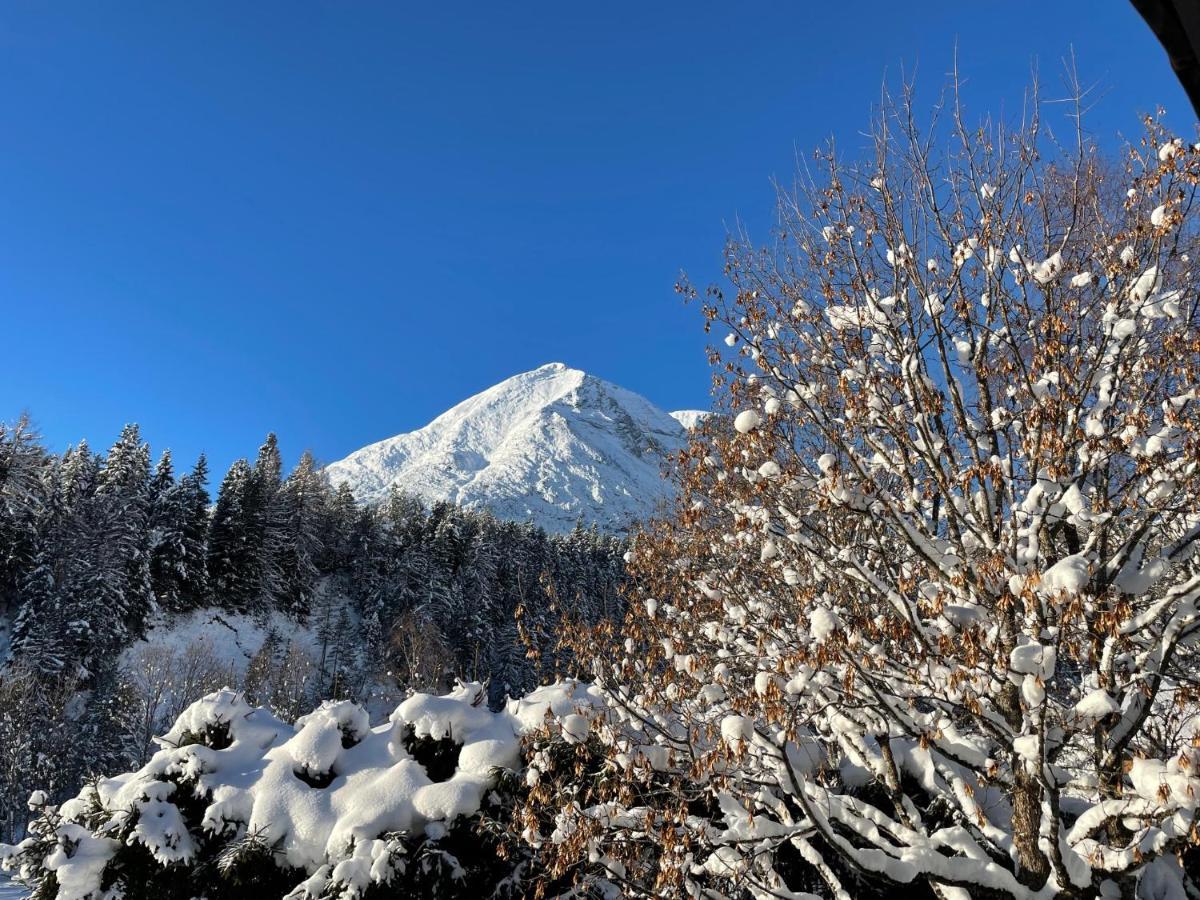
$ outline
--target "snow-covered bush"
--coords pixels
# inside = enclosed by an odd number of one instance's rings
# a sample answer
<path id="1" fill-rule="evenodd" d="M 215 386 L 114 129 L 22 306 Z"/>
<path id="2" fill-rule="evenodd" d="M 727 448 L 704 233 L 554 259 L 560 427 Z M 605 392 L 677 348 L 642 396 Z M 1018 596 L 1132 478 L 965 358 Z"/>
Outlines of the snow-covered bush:
<path id="1" fill-rule="evenodd" d="M 704 311 L 732 349 L 713 353 L 730 411 L 687 454 L 679 517 L 640 538 L 631 557 L 639 596 L 628 620 L 625 653 L 595 662 L 610 710 L 590 728 L 607 751 L 582 777 L 545 765 L 524 814 L 552 872 L 599 872 L 629 895 L 732 897 L 860 896 L 904 889 L 940 897 L 1196 897 L 1200 759 L 1196 685 L 1200 587 L 1200 334 L 1195 263 L 1200 148 L 1167 136 L 1152 120 L 1121 166 L 1102 159 L 1084 137 L 1068 149 L 1043 134 L 1036 116 L 1016 131 L 966 128 L 953 101 L 950 128 L 920 126 L 905 100 L 880 120 L 874 156 L 860 167 L 820 153 L 821 177 L 782 197 L 778 238 L 768 249 L 734 241 L 727 256 L 734 292 L 709 291 Z"/>
<path id="2" fill-rule="evenodd" d="M 464 683 L 446 696 L 414 694 L 398 706 L 387 723 L 371 728 L 363 709 L 350 702 L 329 702 L 290 725 L 229 690 L 216 691 L 190 706 L 158 742 L 161 748 L 140 771 L 98 780 L 57 808 L 36 794 L 31 801 L 37 815 L 24 842 L 3 849 L 3 864 L 33 888 L 36 900 L 91 900 L 244 897 L 249 889 L 264 898 L 449 897 L 522 896 L 530 865 L 529 852 L 514 851 L 504 835 L 521 769 L 521 736 L 589 705 L 587 689 L 567 683 L 540 689 L 496 713 L 488 710 L 484 687 Z"/>

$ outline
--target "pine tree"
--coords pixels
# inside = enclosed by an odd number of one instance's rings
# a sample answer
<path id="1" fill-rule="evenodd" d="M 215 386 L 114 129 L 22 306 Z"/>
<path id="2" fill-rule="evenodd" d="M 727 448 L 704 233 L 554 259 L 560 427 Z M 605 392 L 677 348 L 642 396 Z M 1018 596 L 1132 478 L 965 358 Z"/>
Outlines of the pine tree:
<path id="1" fill-rule="evenodd" d="M 72 609 L 70 599 L 79 581 L 92 565 L 84 540 L 93 526 L 92 517 L 100 471 L 100 458 L 93 454 L 84 440 L 79 445 L 68 450 L 48 474 L 49 487 L 35 537 L 33 554 L 21 573 L 18 587 L 19 605 L 13 628 L 12 657 L 30 672 L 61 673 L 88 654 L 89 647 L 79 641 L 81 616 L 88 611 Z"/>
<path id="2" fill-rule="evenodd" d="M 76 711 L 72 720 L 75 751 L 72 761 L 79 768 L 73 775 L 72 782 L 121 770 L 139 760 L 141 748 L 136 746 L 131 685 L 125 680 L 114 656 L 101 662 L 93 676 L 90 690 L 73 698 Z"/>
<path id="3" fill-rule="evenodd" d="M 90 539 L 95 551 L 96 568 L 88 580 L 99 589 L 94 604 L 89 604 L 88 617 L 105 636 L 106 649 L 119 649 L 129 633 L 139 630 L 153 604 L 149 572 L 150 457 L 148 445 L 143 442 L 137 424 L 126 426 L 104 460 L 97 485 L 94 524 Z"/>
<path id="4" fill-rule="evenodd" d="M 456 651 L 459 673 L 464 674 L 472 669 L 473 648 L 469 644 L 470 624 L 464 613 L 460 571 L 466 559 L 466 545 L 461 514 L 449 503 L 434 505 L 429 519 L 433 529 L 428 546 L 429 572 L 425 597 L 419 606 L 436 625 L 445 640 Z"/>
<path id="5" fill-rule="evenodd" d="M 66 515 L 76 514 L 93 496 L 98 485 L 102 458 L 92 452 L 86 440 L 81 440 L 77 446 L 66 451 L 61 464 L 57 487 L 60 510 Z"/>
<path id="6" fill-rule="evenodd" d="M 343 481 L 334 490 L 330 499 L 325 532 L 322 542 L 324 551 L 321 566 L 326 571 L 335 571 L 347 568 L 354 557 L 356 548 L 355 541 L 359 519 L 359 510 L 350 486 Z"/>
<path id="7" fill-rule="evenodd" d="M 490 642 L 494 639 L 492 624 L 498 616 L 500 598 L 497 594 L 498 566 L 494 538 L 496 521 L 490 513 L 472 511 L 467 517 L 468 526 L 464 548 L 464 558 L 457 577 L 457 612 L 460 638 L 465 648 L 469 649 L 474 678 L 484 677 Z"/>
<path id="8" fill-rule="evenodd" d="M 356 532 L 356 558 L 351 570 L 351 583 L 359 599 L 364 618 L 373 615 L 379 619 L 382 633 L 389 631 L 393 622 L 407 610 L 424 601 L 428 594 L 429 571 L 428 542 L 425 535 L 426 517 L 419 501 L 394 489 L 381 507 L 361 511 Z"/>
<path id="9" fill-rule="evenodd" d="M 283 515 L 278 499 L 282 484 L 282 462 L 276 435 L 270 432 L 260 448 L 249 481 L 246 506 L 250 545 L 254 548 L 254 565 L 257 584 L 253 587 L 252 604 L 256 609 L 274 608 L 284 592 L 283 576 L 278 564 L 287 537 L 282 520 Z"/>
<path id="10" fill-rule="evenodd" d="M 197 608 L 206 601 L 208 593 L 207 544 L 210 515 L 210 497 L 207 489 L 208 469 L 206 457 L 201 453 L 192 471 L 181 479 L 176 489 L 178 494 L 181 513 L 180 602 L 182 608 Z"/>
<path id="11" fill-rule="evenodd" d="M 307 612 L 315 589 L 324 550 L 323 539 L 327 532 L 328 486 L 323 476 L 317 471 L 311 454 L 306 451 L 294 470 L 276 493 L 269 518 L 274 536 L 273 545 L 269 548 L 272 554 L 272 570 L 277 573 L 277 605 L 301 616 Z"/>
<path id="12" fill-rule="evenodd" d="M 254 517 L 251 502 L 252 471 L 245 459 L 233 463 L 220 487 L 208 534 L 207 568 L 210 594 L 215 605 L 247 611 L 256 605 L 260 583 L 259 556 L 260 546 L 255 543 Z"/>
<path id="13" fill-rule="evenodd" d="M 10 656 L 31 671 L 42 673 L 56 673 L 66 668 L 70 655 L 63 639 L 63 613 L 58 579 L 59 559 L 54 553 L 43 548 L 38 550 L 23 576 L 19 592 L 21 600 L 13 626 L 13 635 Z"/>
<path id="14" fill-rule="evenodd" d="M 328 685 L 326 693 L 332 698 L 344 698 L 350 696 L 362 686 L 356 658 L 353 648 L 360 645 L 360 636 L 354 626 L 348 609 L 343 605 L 338 611 L 335 622 L 333 637 L 326 663 Z"/>
<path id="15" fill-rule="evenodd" d="M 150 483 L 149 542 L 151 585 L 156 601 L 166 609 L 180 610 L 186 587 L 183 580 L 186 575 L 183 563 L 185 552 L 183 531 L 185 514 L 182 495 L 174 478 L 171 455 L 169 450 L 163 452 Z"/>
<path id="16" fill-rule="evenodd" d="M 265 506 L 280 488 L 282 479 L 282 461 L 277 438 L 274 433 L 269 433 L 259 450 L 253 469 L 254 490 L 258 492 L 258 501 Z"/>
<path id="17" fill-rule="evenodd" d="M 16 602 L 18 587 L 36 552 L 39 519 L 44 514 L 47 501 L 47 476 L 51 469 L 49 461 L 27 419 L 22 417 L 13 427 L 0 423 L 0 615 Z"/>

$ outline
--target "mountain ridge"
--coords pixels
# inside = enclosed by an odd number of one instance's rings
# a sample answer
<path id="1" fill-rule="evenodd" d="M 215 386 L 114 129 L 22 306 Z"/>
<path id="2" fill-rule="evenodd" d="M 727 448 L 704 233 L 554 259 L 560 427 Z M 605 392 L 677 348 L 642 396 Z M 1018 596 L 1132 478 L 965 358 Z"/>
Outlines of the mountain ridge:
<path id="1" fill-rule="evenodd" d="M 515 375 L 456 404 L 422 428 L 375 442 L 325 467 L 333 484 L 347 483 L 360 502 L 371 503 L 384 499 L 393 486 L 429 502 L 448 500 L 470 508 L 487 508 L 501 518 L 533 522 L 552 531 L 569 531 L 577 522 L 619 532 L 652 514 L 675 494 L 673 486 L 661 473 L 667 458 L 686 444 L 686 426 L 640 395 L 563 363 L 549 363 L 531 371 Z"/>

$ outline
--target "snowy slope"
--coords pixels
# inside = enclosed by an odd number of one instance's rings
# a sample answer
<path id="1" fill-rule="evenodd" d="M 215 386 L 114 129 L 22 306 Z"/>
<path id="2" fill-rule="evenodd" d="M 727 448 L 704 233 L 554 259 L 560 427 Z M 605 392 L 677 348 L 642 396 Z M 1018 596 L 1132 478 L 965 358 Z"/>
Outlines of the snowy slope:
<path id="1" fill-rule="evenodd" d="M 190 652 L 202 651 L 215 668 L 228 672 L 228 684 L 240 683 L 250 660 L 261 648 L 268 634 L 273 633 L 284 645 L 294 645 L 314 658 L 319 657 L 319 639 L 315 633 L 315 623 L 307 626 L 279 611 L 257 616 L 230 612 L 212 606 L 180 614 L 160 614 L 148 623 L 144 636 L 124 649 L 121 658 L 122 666 L 127 669 L 133 666 L 138 655 L 152 648 L 179 658 Z"/>
<path id="2" fill-rule="evenodd" d="M 578 519 L 616 531 L 650 515 L 673 490 L 661 473 L 666 457 L 686 444 L 686 431 L 678 421 L 637 394 L 557 362 L 511 378 L 460 403 L 423 428 L 370 445 L 326 467 L 333 484 L 348 483 L 361 503 L 383 500 L 393 485 L 428 502 L 447 499 L 468 507 L 486 507 L 503 519 L 531 520 L 551 531 L 569 531 Z"/>
<path id="3" fill-rule="evenodd" d="M 670 416 L 681 424 L 685 430 L 691 431 L 699 426 L 702 422 L 710 417 L 713 413 L 703 410 L 679 410 L 668 413 Z"/>

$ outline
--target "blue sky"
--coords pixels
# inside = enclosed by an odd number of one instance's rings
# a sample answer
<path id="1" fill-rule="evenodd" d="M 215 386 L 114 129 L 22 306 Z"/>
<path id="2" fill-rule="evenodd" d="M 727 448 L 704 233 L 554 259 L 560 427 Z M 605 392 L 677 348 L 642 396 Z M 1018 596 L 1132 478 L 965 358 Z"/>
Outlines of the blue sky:
<path id="1" fill-rule="evenodd" d="M 108 3 L 11 0 L 0 7 L 0 338 L 0 420 L 27 409 L 56 449 L 82 438 L 107 446 L 125 421 L 138 421 L 157 450 L 169 446 L 185 466 L 204 448 L 219 474 L 274 429 L 291 460 L 306 446 L 327 462 L 369 442 L 420 426 L 455 402 L 506 377 L 549 361 L 564 361 L 638 391 L 666 409 L 707 405 L 709 380 L 699 313 L 680 304 L 671 287 L 682 268 L 700 285 L 719 278 L 725 230 L 740 219 L 761 235 L 770 219 L 773 178 L 789 178 L 796 157 L 833 135 L 845 149 L 856 149 L 883 78 L 914 70 L 930 97 L 941 87 L 956 43 L 972 112 L 1015 113 L 1033 61 L 1053 94 L 1072 45 L 1085 80 L 1099 87 L 1090 127 L 1106 141 L 1137 130 L 1137 114 L 1163 103 L 1174 126 L 1191 135 L 1191 113 L 1159 47 L 1125 0 L 956 3 L 498 3 L 302 2 Z"/>

